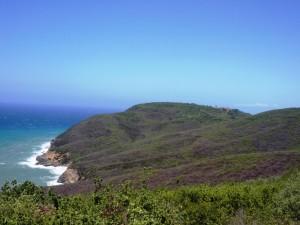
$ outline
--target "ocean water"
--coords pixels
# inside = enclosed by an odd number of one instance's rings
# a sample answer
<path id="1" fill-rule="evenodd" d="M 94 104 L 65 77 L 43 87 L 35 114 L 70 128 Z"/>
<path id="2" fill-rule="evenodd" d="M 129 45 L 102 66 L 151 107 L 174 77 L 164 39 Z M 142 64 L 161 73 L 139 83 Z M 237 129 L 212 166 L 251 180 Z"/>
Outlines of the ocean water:
<path id="1" fill-rule="evenodd" d="M 57 185 L 57 178 L 65 171 L 66 167 L 45 167 L 40 165 L 36 165 L 36 156 L 48 150 L 51 140 L 71 126 L 92 115 L 111 112 L 111 110 L 90 109 L 78 108 L 44 107 L 17 105 L 0 104 L 0 185 L 2 185 L 7 181 L 17 180 L 18 182 L 22 182 L 28 180 L 40 185 Z"/>

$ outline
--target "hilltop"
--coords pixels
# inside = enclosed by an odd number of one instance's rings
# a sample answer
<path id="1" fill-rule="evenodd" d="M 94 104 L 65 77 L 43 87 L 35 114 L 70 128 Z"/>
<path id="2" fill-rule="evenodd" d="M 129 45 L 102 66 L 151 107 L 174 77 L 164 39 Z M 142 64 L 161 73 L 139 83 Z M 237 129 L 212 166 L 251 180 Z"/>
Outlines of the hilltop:
<path id="1" fill-rule="evenodd" d="M 119 183 L 125 180 L 141 180 L 147 172 L 147 182 L 152 186 L 170 186 L 205 183 L 217 183 L 225 181 L 238 181 L 281 174 L 291 168 L 297 167 L 300 162 L 300 109 L 285 109 L 266 112 L 254 116 L 234 109 L 217 108 L 193 104 L 173 103 L 150 103 L 133 106 L 124 112 L 112 114 L 94 116 L 72 127 L 53 141 L 50 151 L 59 155 L 60 163 L 69 164 L 69 171 L 76 171 L 76 179 L 87 180 L 97 177 L 103 178 L 105 182 Z M 68 182 L 68 178 L 65 173 L 61 180 Z"/>

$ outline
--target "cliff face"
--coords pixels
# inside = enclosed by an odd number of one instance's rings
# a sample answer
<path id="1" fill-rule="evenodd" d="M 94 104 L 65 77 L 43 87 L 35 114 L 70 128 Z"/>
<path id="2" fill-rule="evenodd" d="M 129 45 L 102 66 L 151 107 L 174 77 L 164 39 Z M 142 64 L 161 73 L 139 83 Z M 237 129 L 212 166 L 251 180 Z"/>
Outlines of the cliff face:
<path id="1" fill-rule="evenodd" d="M 48 151 L 42 155 L 37 157 L 38 164 L 40 165 L 57 167 L 58 166 L 66 166 L 68 167 L 66 171 L 59 177 L 58 181 L 59 183 L 70 184 L 74 183 L 80 180 L 80 177 L 77 170 L 75 169 L 70 168 L 71 164 L 69 160 L 69 154 L 67 153 L 61 153 L 50 150 Z"/>
<path id="2" fill-rule="evenodd" d="M 287 109 L 268 112 L 253 116 L 243 113 L 238 110 L 211 107 L 192 104 L 168 103 L 152 103 L 135 106 L 122 113 L 96 116 L 90 118 L 73 127 L 54 140 L 51 150 L 58 154 L 54 156 L 49 155 L 43 158 L 52 158 L 52 162 L 72 161 L 71 169 L 77 170 L 77 174 L 70 170 L 65 175 L 69 180 L 74 181 L 83 177 L 87 178 L 102 177 L 105 181 L 118 182 L 128 179 L 132 180 L 147 179 L 152 185 L 169 185 L 211 182 L 219 182 L 225 180 L 243 180 L 263 176 L 277 175 L 285 170 L 299 165 L 300 159 L 300 151 L 296 151 L 300 145 L 300 109 Z"/>
<path id="3" fill-rule="evenodd" d="M 42 155 L 37 157 L 38 164 L 46 166 L 59 166 L 67 164 L 69 160 L 69 154 L 67 153 L 61 153 L 49 150 L 50 151 L 48 151 Z"/>
<path id="4" fill-rule="evenodd" d="M 80 177 L 77 170 L 76 169 L 68 168 L 60 177 L 58 180 L 59 183 L 70 184 L 75 183 L 80 180 Z"/>

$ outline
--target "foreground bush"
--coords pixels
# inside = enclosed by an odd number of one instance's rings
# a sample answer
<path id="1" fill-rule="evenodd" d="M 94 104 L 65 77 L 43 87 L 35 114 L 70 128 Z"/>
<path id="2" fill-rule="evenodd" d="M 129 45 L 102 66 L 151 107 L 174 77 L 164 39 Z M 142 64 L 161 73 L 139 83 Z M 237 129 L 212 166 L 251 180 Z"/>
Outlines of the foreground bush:
<path id="1" fill-rule="evenodd" d="M 21 224 L 25 225 L 46 224 L 68 224 L 115 225 L 122 224 L 147 225 L 166 224 L 173 225 L 225 224 L 300 224 L 300 171 L 287 176 L 277 179 L 212 186 L 205 185 L 190 187 L 184 187 L 173 190 L 162 189 L 158 190 L 149 190 L 145 188 L 135 189 L 128 184 L 124 184 L 116 187 L 106 186 L 98 188 L 96 192 L 86 195 L 79 195 L 68 197 L 61 197 L 51 192 L 46 193 L 40 188 L 29 182 L 18 185 L 14 182 L 3 186 L 0 195 L 0 224 Z"/>

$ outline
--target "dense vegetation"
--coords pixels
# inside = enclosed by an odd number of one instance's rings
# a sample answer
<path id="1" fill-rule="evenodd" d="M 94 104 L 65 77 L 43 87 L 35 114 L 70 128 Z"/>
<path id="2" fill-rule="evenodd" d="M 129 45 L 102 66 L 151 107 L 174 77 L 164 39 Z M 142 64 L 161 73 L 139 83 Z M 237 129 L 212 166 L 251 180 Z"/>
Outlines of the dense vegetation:
<path id="1" fill-rule="evenodd" d="M 96 187 L 95 192 L 83 195 L 65 196 L 58 196 L 50 190 L 46 190 L 36 186 L 29 182 L 18 185 L 14 182 L 3 186 L 0 195 L 0 225 L 46 225 L 55 224 L 59 225 L 70 224 L 78 225 L 82 224 L 87 225 L 123 225 L 127 224 L 142 225 L 168 224 L 173 225 L 228 224 L 234 225 L 251 224 L 280 224 L 284 225 L 291 224 L 300 224 L 300 171 L 295 171 L 282 177 L 237 183 L 230 183 L 213 186 L 202 185 L 172 189 L 159 189 L 149 190 L 144 184 L 139 188 L 133 188 L 129 183 L 116 186 L 102 185 L 98 179 L 95 183 Z"/>
<path id="2" fill-rule="evenodd" d="M 169 103 L 150 103 L 135 106 L 122 113 L 94 116 L 71 128 L 66 132 L 55 139 L 52 146 L 52 150 L 63 153 L 67 153 L 68 158 L 72 163 L 71 167 L 77 169 L 81 178 L 90 179 L 101 176 L 105 182 L 121 182 L 125 180 L 136 180 L 141 177 L 144 166 L 152 169 L 149 175 L 149 186 L 170 186 L 205 183 L 219 183 L 225 181 L 241 181 L 249 179 L 279 175 L 284 171 L 297 167 L 300 163 L 300 109 L 288 109 L 272 111 L 253 116 L 236 110 L 191 104 Z"/>

